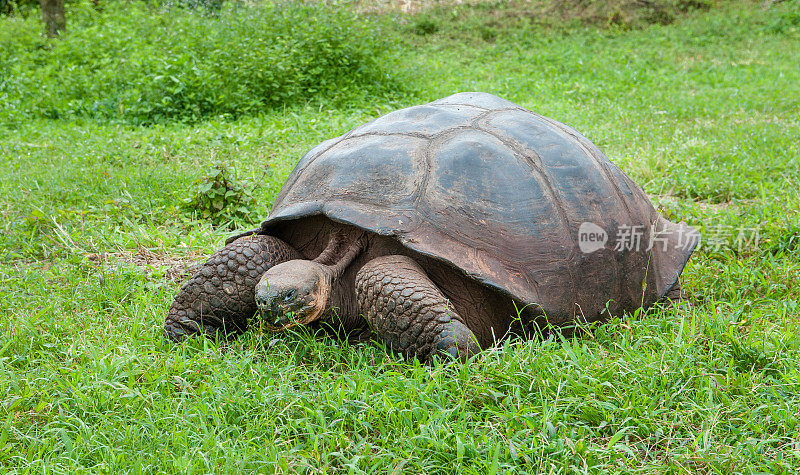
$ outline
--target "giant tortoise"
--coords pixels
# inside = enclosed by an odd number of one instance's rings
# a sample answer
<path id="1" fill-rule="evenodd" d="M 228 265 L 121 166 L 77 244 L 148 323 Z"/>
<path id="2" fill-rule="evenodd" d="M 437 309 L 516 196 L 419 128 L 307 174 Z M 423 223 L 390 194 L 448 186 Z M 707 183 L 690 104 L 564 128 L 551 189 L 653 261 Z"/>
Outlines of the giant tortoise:
<path id="1" fill-rule="evenodd" d="M 678 279 L 697 241 L 696 231 L 683 224 L 673 224 L 659 215 L 644 192 L 594 145 L 574 129 L 487 93 L 459 93 L 433 102 L 392 112 L 314 147 L 298 163 L 275 200 L 269 217 L 256 229 L 232 237 L 180 289 L 164 323 L 166 335 L 177 342 L 192 334 L 239 333 L 257 320 L 273 332 L 305 324 L 349 338 L 375 337 L 395 350 L 428 361 L 439 355 L 464 359 L 521 328 L 572 328 L 651 304 L 680 293 Z"/>

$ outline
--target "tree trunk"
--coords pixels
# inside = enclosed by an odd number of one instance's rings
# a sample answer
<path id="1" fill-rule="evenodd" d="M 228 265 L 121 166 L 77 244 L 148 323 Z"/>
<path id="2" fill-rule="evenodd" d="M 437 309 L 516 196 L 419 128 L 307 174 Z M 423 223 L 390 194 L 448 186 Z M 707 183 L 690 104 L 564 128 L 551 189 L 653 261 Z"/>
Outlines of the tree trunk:
<path id="1" fill-rule="evenodd" d="M 64 32 L 66 28 L 66 19 L 64 9 L 64 0 L 40 0 L 40 2 L 42 13 L 42 18 L 46 26 L 46 30 L 48 37 L 55 37 Z"/>

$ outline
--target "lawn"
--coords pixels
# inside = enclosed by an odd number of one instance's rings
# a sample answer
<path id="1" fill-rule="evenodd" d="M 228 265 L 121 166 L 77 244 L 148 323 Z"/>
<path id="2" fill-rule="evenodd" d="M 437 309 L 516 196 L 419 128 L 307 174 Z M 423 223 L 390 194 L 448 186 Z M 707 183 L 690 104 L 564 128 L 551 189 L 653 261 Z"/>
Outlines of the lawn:
<path id="1" fill-rule="evenodd" d="M 253 33 L 252 18 L 171 11 L 93 9 L 88 2 L 68 3 L 68 34 L 57 47 L 38 37 L 37 15 L 0 18 L 0 149 L 0 471 L 51 473 L 151 473 L 394 472 L 795 473 L 800 467 L 800 89 L 800 2 L 791 0 L 777 3 L 717 2 L 712 8 L 684 13 L 666 24 L 630 25 L 607 22 L 534 21 L 499 2 L 402 14 L 393 10 L 346 16 L 315 7 L 285 16 L 284 32 L 298 19 L 309 25 L 308 42 L 326 41 L 333 68 L 345 55 L 359 74 L 334 74 L 310 61 L 277 86 L 281 95 L 255 102 L 260 68 L 241 64 L 212 48 L 242 48 Z M 490 92 L 579 129 L 644 189 L 666 217 L 700 228 L 705 239 L 682 275 L 692 307 L 658 307 L 619 316 L 580 337 L 504 341 L 465 364 L 431 367 L 393 354 L 376 342 L 353 346 L 300 331 L 277 335 L 252 331 L 232 341 L 193 340 L 177 345 L 164 339 L 161 329 L 166 311 L 190 267 L 220 247 L 228 235 L 265 217 L 286 176 L 307 149 L 388 111 L 468 90 Z M 225 20 L 243 36 L 194 33 L 184 46 L 177 36 L 159 33 L 168 24 L 187 29 Z M 219 184 L 220 173 L 234 190 L 223 212 L 191 213 Z M 285 71 L 304 56 L 275 56 L 263 70 Z M 202 70 L 200 51 L 221 67 Z M 138 30 L 157 45 L 122 36 Z M 332 14 L 344 30 L 320 26 Z M 160 102 L 166 76 L 172 101 Z M 95 46 L 113 36 L 119 40 L 106 49 Z M 144 99 L 125 94 L 133 83 Z M 328 85 L 312 91 L 306 78 Z M 158 53 L 158 40 L 174 49 Z M 236 70 L 236 83 L 223 79 Z M 169 63 L 173 51 L 183 62 Z M 207 83 L 220 89 L 199 91 Z"/>

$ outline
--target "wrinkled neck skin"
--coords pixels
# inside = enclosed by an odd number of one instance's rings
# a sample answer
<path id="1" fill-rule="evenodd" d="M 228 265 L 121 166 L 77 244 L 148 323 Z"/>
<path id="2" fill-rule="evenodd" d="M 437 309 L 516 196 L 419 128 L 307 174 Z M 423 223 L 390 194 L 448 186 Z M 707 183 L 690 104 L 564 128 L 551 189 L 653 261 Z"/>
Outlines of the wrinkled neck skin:
<path id="1" fill-rule="evenodd" d="M 333 309 L 341 306 L 345 299 L 336 299 L 334 293 L 342 276 L 347 268 L 365 249 L 367 245 L 367 241 L 365 233 L 354 235 L 345 233 L 341 230 L 333 230 L 330 235 L 328 245 L 313 261 L 323 266 L 326 286 L 324 290 L 325 294 L 320 293 L 320 297 L 324 299 L 325 304 L 314 321 L 326 315 Z"/>
<path id="2" fill-rule="evenodd" d="M 325 316 L 330 309 L 333 294 L 332 290 L 334 286 L 334 275 L 329 266 L 319 266 L 319 270 L 320 276 L 318 285 L 314 295 L 316 301 L 321 303 L 312 313 L 298 321 L 297 324 L 305 325 L 318 320 Z M 279 329 L 284 330 L 295 326 L 295 324 L 290 324 Z"/>
<path id="3" fill-rule="evenodd" d="M 334 281 L 341 277 L 345 270 L 364 249 L 366 246 L 366 234 L 362 232 L 356 235 L 347 235 L 341 230 L 335 230 L 331 232 L 328 244 L 326 247 L 314 261 L 315 262 L 328 266 Z"/>

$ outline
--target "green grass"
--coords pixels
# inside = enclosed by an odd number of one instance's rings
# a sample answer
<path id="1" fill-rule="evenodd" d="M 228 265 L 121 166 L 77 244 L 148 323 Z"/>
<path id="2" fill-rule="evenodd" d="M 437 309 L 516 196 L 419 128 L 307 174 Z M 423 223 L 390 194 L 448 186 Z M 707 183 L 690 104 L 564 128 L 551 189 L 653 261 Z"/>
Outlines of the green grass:
<path id="1" fill-rule="evenodd" d="M 5 117 L 0 134 L 0 471 L 49 473 L 362 471 L 502 473 L 506 472 L 795 473 L 800 465 L 800 248 L 800 162 L 800 74 L 796 57 L 800 47 L 796 0 L 764 8 L 759 4 L 726 5 L 667 24 L 637 30 L 521 27 L 501 29 L 488 41 L 480 32 L 412 34 L 398 17 L 379 20 L 400 46 L 387 53 L 406 66 L 396 74 L 413 79 L 401 100 L 367 96 L 339 107 L 328 101 L 294 104 L 237 119 L 211 118 L 189 125 L 170 120 L 150 128 L 79 115 L 58 119 Z M 256 199 L 252 215 L 235 221 L 242 228 L 268 214 L 271 201 L 299 157 L 311 146 L 390 110 L 465 90 L 488 91 L 571 125 L 586 134 L 651 195 L 667 217 L 683 220 L 726 242 L 720 249 L 701 247 L 684 271 L 684 285 L 694 304 L 692 309 L 657 308 L 620 317 L 580 338 L 504 342 L 465 365 L 429 367 L 394 356 L 377 344 L 354 346 L 301 333 L 276 335 L 251 332 L 232 342 L 197 340 L 178 346 L 163 340 L 160 326 L 180 282 L 175 273 L 221 246 L 228 230 L 186 213 L 181 205 L 216 164 L 228 163 Z M 759 248 L 736 249 L 733 230 L 758 229 Z M 12 20 L 0 18 L 0 31 Z"/>

